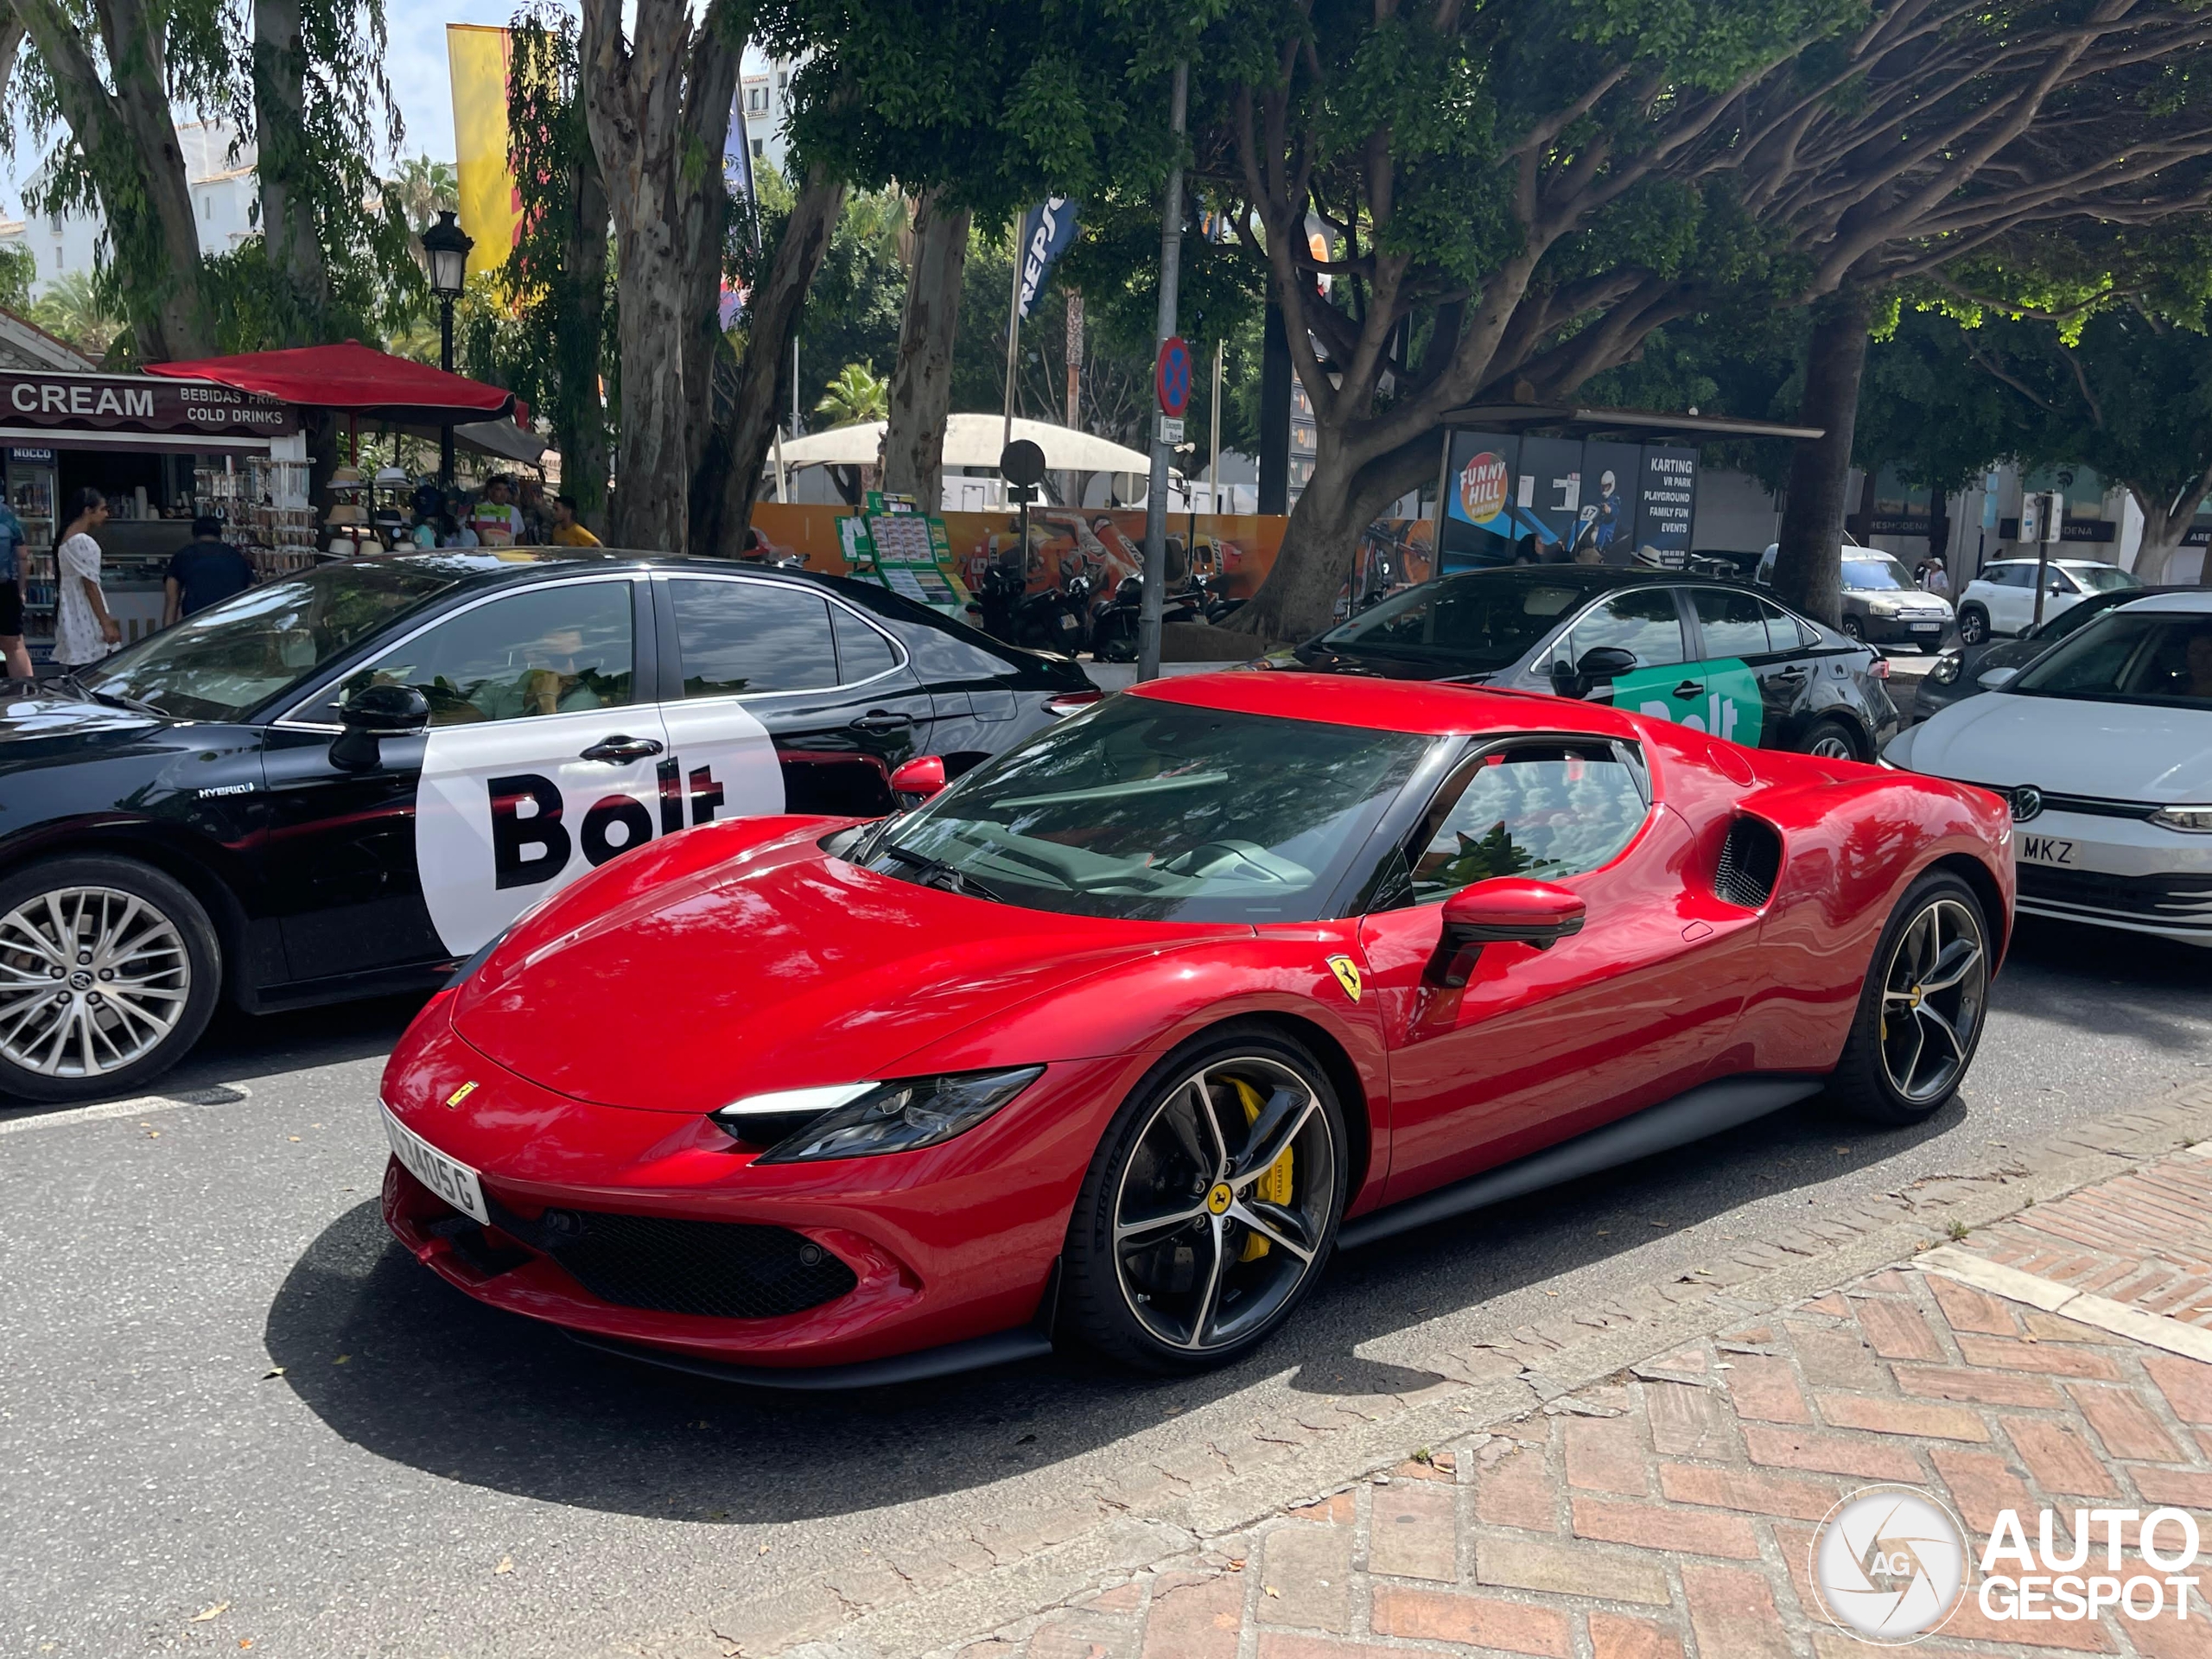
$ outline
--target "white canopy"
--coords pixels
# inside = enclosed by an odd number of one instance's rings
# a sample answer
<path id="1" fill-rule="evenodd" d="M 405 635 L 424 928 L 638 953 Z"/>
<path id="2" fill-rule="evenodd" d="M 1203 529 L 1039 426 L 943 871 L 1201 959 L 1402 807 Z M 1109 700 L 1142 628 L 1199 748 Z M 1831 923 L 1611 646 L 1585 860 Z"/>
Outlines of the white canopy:
<path id="1" fill-rule="evenodd" d="M 1044 453 L 1047 470 L 1145 474 L 1150 470 L 1147 454 L 1091 434 L 1036 420 L 1017 417 L 1013 423 L 1013 437 L 1035 442 Z M 879 421 L 842 426 L 782 443 L 782 460 L 786 467 L 816 465 L 874 466 L 887 423 Z M 942 458 L 944 467 L 996 468 L 1005 441 L 1005 417 L 997 414 L 954 414 L 950 416 Z"/>

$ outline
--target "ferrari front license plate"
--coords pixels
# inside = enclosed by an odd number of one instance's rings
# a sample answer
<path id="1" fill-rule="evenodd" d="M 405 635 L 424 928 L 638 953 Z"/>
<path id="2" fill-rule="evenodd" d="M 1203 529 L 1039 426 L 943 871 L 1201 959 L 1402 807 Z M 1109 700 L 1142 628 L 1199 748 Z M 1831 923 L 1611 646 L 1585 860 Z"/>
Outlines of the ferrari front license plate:
<path id="1" fill-rule="evenodd" d="M 2021 835 L 2016 842 L 2019 860 L 2044 865 L 2069 868 L 2075 868 L 2075 843 L 2070 840 L 2044 836 Z"/>
<path id="2" fill-rule="evenodd" d="M 390 1147 L 401 1164 L 441 1198 L 480 1224 L 488 1224 L 490 1218 L 478 1173 L 444 1154 L 406 1127 L 387 1106 L 382 1109 Z"/>

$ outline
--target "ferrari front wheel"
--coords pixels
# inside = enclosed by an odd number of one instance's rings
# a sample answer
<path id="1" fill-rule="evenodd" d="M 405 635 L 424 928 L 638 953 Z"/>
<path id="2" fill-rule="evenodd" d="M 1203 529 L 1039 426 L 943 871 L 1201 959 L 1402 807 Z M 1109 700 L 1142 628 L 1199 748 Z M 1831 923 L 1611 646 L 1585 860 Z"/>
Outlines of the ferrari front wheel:
<path id="1" fill-rule="evenodd" d="M 1228 1027 L 1178 1051 L 1146 1077 L 1111 1122 L 1084 1182 L 1066 1240 L 1065 1313 L 1084 1340 L 1121 1360 L 1155 1371 L 1193 1371 L 1228 1363 L 1247 1354 L 1286 1319 L 1308 1291 L 1332 1249 L 1345 1195 L 1345 1131 L 1341 1109 L 1322 1069 L 1304 1047 L 1272 1029 Z"/>
<path id="2" fill-rule="evenodd" d="M 1991 969 L 1986 921 L 1977 894 L 1957 875 L 1931 872 L 1916 880 L 1897 906 L 1878 944 L 1840 1063 L 1828 1082 L 1828 1095 L 1858 1116 L 1879 1122 L 1906 1125 L 1924 1120 L 1955 1095 L 1971 1065 L 1983 1027 Z"/>

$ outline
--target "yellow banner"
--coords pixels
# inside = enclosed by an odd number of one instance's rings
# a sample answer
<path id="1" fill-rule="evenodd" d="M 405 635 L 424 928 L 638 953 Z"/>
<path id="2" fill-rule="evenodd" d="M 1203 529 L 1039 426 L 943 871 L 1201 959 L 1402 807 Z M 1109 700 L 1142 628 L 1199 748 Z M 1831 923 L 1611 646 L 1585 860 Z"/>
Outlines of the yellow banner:
<path id="1" fill-rule="evenodd" d="M 496 272 L 505 263 L 523 224 L 518 191 L 509 162 L 507 101 L 512 50 L 509 31 L 502 27 L 447 24 L 450 84 L 453 100 L 460 225 L 475 241 L 468 260 L 470 273 Z"/>

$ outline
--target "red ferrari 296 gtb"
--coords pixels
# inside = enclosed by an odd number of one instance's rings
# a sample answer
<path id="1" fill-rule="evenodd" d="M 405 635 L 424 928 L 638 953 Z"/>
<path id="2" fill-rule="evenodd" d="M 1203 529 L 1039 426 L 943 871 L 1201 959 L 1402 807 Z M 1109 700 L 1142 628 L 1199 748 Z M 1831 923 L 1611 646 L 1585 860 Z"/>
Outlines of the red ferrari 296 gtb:
<path id="1" fill-rule="evenodd" d="M 1152 683 L 1058 726 L 887 820 L 760 817 L 712 824 L 641 847 L 551 898 L 484 950 L 416 1019 L 385 1073 L 385 1219 L 404 1246 L 467 1294 L 642 1358 L 794 1387 L 880 1382 L 1011 1357 L 1071 1337 L 1140 1367 L 1198 1369 L 1244 1355 L 1292 1315 L 1335 1249 L 1678 1144 L 1821 1091 L 1877 1122 L 1915 1122 L 1951 1097 L 1971 1063 L 2013 909 L 2009 817 L 1997 797 L 1926 777 L 1715 741 L 1693 729 L 1554 697 L 1291 674 L 1234 673 Z"/>

